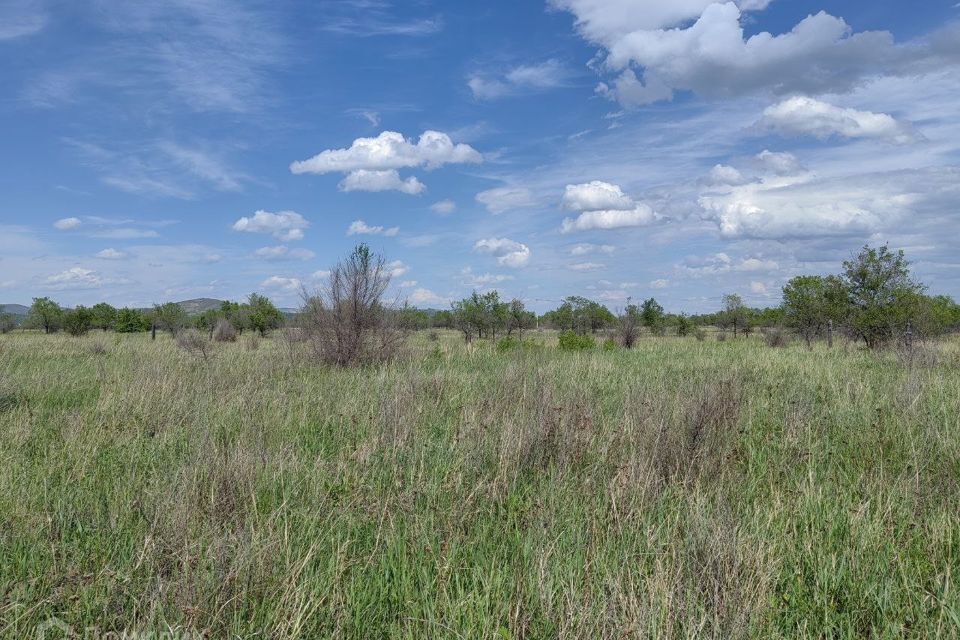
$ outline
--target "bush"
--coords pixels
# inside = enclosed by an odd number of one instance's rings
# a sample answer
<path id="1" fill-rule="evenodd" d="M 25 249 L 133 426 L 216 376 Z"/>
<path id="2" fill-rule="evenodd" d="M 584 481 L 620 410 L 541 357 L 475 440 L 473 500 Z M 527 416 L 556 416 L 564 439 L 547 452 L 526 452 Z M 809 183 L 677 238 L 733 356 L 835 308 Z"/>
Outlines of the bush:
<path id="1" fill-rule="evenodd" d="M 602 344 L 602 350 L 605 352 L 611 352 L 616 350 L 618 345 L 613 339 L 607 338 Z"/>
<path id="2" fill-rule="evenodd" d="M 701 328 L 697 328 L 693 330 L 693 335 L 698 342 L 703 342 L 706 337 L 706 332 Z"/>
<path id="3" fill-rule="evenodd" d="M 727 336 L 726 332 L 721 332 L 717 334 L 716 338 L 717 342 L 725 342 L 727 338 Z"/>
<path id="4" fill-rule="evenodd" d="M 566 351 L 574 351 L 592 349 L 595 347 L 595 342 L 592 336 L 588 335 L 579 335 L 572 331 L 565 331 L 559 335 L 558 344 L 558 349 Z"/>
<path id="5" fill-rule="evenodd" d="M 86 307 L 78 306 L 74 309 L 68 310 L 63 313 L 62 322 L 64 328 L 71 336 L 81 336 L 85 334 L 92 328 L 93 318 L 92 314 Z"/>
<path id="6" fill-rule="evenodd" d="M 179 331 L 176 335 L 176 344 L 183 350 L 196 356 L 201 357 L 206 361 L 212 353 L 212 343 L 205 339 L 196 329 L 190 328 Z"/>
<path id="7" fill-rule="evenodd" d="M 237 332 L 233 325 L 227 320 L 221 317 L 216 324 L 212 336 L 213 340 L 217 342 L 235 342 L 237 338 Z"/>
<path id="8" fill-rule="evenodd" d="M 790 337 L 787 332 L 780 328 L 769 328 L 762 333 L 767 346 L 775 348 L 784 347 L 788 345 L 790 341 Z"/>
<path id="9" fill-rule="evenodd" d="M 514 336 L 506 336 L 498 341 L 496 347 L 497 352 L 502 353 L 517 349 L 520 345 L 520 341 Z"/>

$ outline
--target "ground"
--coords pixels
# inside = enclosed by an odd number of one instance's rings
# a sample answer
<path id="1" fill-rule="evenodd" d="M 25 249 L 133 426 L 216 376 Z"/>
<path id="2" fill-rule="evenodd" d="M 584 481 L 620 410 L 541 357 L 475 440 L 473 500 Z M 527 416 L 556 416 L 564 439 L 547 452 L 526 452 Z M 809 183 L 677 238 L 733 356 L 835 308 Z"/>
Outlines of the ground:
<path id="1" fill-rule="evenodd" d="M 415 336 L 405 357 L 382 367 L 335 370 L 304 358 L 304 345 L 275 337 L 220 345 L 209 359 L 182 351 L 168 336 L 92 334 L 82 338 L 21 333 L 0 336 L 0 637 L 30 637 L 52 617 L 76 630 L 198 634 L 208 637 L 483 638 L 770 637 L 956 637 L 960 625 L 960 341 L 949 340 L 906 353 L 871 353 L 851 345 L 771 348 L 760 339 L 643 338 L 635 350 L 560 352 L 549 335 L 535 333 L 529 346 L 501 353 L 485 342 L 467 349 L 453 332 Z"/>

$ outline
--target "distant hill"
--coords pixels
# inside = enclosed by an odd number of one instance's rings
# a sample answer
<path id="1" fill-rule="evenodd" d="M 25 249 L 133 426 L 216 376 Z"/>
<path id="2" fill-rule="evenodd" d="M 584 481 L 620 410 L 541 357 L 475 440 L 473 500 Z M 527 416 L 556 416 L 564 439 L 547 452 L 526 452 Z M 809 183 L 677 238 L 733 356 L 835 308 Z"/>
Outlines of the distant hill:
<path id="1" fill-rule="evenodd" d="M 196 315 L 204 313 L 206 311 L 219 309 L 224 301 L 216 299 L 206 298 L 198 298 L 177 302 L 177 304 L 189 315 Z"/>
<path id="2" fill-rule="evenodd" d="M 26 316 L 30 309 L 26 306 L 18 304 L 0 304 L 0 313 L 8 313 L 12 314 L 16 316 Z"/>

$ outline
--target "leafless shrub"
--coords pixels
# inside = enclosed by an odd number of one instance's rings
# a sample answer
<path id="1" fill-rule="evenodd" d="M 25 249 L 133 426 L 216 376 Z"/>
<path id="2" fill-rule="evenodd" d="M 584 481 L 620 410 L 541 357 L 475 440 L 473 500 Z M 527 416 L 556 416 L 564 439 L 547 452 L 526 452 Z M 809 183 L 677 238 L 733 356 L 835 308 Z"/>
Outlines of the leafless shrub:
<path id="1" fill-rule="evenodd" d="M 695 338 L 698 342 L 703 342 L 706 337 L 706 333 L 702 328 L 698 328 L 694 330 L 693 334 Z"/>
<path id="2" fill-rule="evenodd" d="M 428 334 L 428 338 L 431 342 L 435 342 L 439 341 L 439 334 L 436 330 L 431 330 Z"/>
<path id="3" fill-rule="evenodd" d="M 217 342 L 235 342 L 237 339 L 237 332 L 232 323 L 222 317 L 216 324 L 212 336 L 213 340 Z"/>
<path id="4" fill-rule="evenodd" d="M 778 327 L 764 329 L 763 334 L 764 340 L 768 347 L 777 348 L 784 347 L 788 345 L 790 341 L 790 336 L 786 331 Z"/>
<path id="5" fill-rule="evenodd" d="M 725 342 L 727 338 L 727 335 L 725 331 L 721 331 L 721 332 L 717 334 L 716 338 L 717 342 Z"/>
<path id="6" fill-rule="evenodd" d="M 940 354 L 936 348 L 922 342 L 915 341 L 908 344 L 902 343 L 893 348 L 894 353 L 901 364 L 905 367 L 910 368 L 929 368 L 936 367 L 940 362 Z"/>
<path id="7" fill-rule="evenodd" d="M 370 251 L 365 244 L 357 246 L 348 258 L 335 266 L 331 271 L 328 284 L 314 295 L 305 295 L 304 308 L 301 314 L 304 324 L 304 331 L 315 355 L 321 361 L 340 366 L 362 365 L 389 360 L 399 352 L 405 334 L 395 326 L 393 315 L 389 313 L 382 299 L 390 281 L 390 271 L 383 257 Z"/>
<path id="8" fill-rule="evenodd" d="M 624 348 L 631 349 L 640 337 L 641 329 L 641 316 L 636 312 L 634 307 L 621 315 L 618 320 L 617 331 L 619 342 Z"/>
<path id="9" fill-rule="evenodd" d="M 259 349 L 261 341 L 261 337 L 256 334 L 250 334 L 244 343 L 245 348 L 249 351 L 255 351 Z"/>
<path id="10" fill-rule="evenodd" d="M 176 335 L 176 343 L 178 347 L 193 355 L 207 360 L 212 354 L 213 347 L 211 342 L 206 339 L 195 329 L 191 328 L 179 331 Z"/>

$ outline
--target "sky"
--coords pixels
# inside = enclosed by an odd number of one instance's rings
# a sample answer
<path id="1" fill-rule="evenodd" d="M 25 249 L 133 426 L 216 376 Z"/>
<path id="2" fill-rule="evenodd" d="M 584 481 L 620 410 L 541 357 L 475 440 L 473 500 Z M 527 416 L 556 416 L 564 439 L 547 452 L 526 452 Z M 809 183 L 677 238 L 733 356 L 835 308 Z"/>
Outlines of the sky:
<path id="1" fill-rule="evenodd" d="M 716 310 L 724 293 L 739 293 L 752 307 L 777 305 L 784 282 L 798 274 L 833 273 L 865 243 L 902 248 L 929 291 L 960 297 L 960 4 L 953 0 L 896 1 L 858 0 L 497 0 L 326 0 L 322 2 L 201 0 L 1 0 L 0 16 L 0 303 L 24 303 L 44 295 L 71 306 L 106 301 L 121 307 L 201 297 L 237 300 L 259 291 L 283 307 L 296 307 L 303 291 L 321 287 L 328 270 L 360 241 L 386 256 L 392 274 L 391 295 L 420 307 L 443 308 L 474 290 L 494 289 L 539 311 L 555 308 L 566 295 L 584 295 L 616 309 L 653 295 L 671 312 Z"/>

